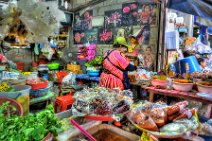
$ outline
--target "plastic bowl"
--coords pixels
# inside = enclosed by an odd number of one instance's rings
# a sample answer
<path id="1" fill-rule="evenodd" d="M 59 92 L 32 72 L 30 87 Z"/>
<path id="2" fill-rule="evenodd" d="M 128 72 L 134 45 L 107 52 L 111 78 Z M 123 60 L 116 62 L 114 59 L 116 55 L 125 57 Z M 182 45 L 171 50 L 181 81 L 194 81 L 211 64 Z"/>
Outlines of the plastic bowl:
<path id="1" fill-rule="evenodd" d="M 210 94 L 212 95 L 212 86 L 200 85 L 202 84 L 197 83 L 197 85 L 198 91 L 203 93 Z"/>
<path id="2" fill-rule="evenodd" d="M 29 92 L 31 88 L 31 86 L 27 85 L 15 85 L 11 87 L 13 88 L 17 91 L 13 92 L 0 92 L 0 97 L 6 97 L 14 99 L 16 99 L 20 96 L 22 95 L 29 94 Z"/>
<path id="3" fill-rule="evenodd" d="M 15 107 L 17 111 L 17 115 L 20 116 L 24 115 L 23 114 L 23 109 L 22 105 L 15 100 L 11 99 L 12 98 L 0 97 L 0 107 L 3 103 L 8 102 L 10 102 L 9 106 L 10 105 Z"/>
<path id="4" fill-rule="evenodd" d="M 100 70 L 87 70 L 87 74 L 92 77 L 98 77 L 100 74 Z"/>
<path id="5" fill-rule="evenodd" d="M 157 87 L 157 86 L 166 87 L 168 85 L 168 81 L 166 80 L 152 80 L 151 82 L 152 86 Z"/>
<path id="6" fill-rule="evenodd" d="M 35 90 L 30 90 L 30 97 L 35 98 L 41 97 L 46 95 L 48 92 L 51 86 L 50 83 L 47 88 Z"/>
<path id="7" fill-rule="evenodd" d="M 191 91 L 193 87 L 193 83 L 185 83 L 173 82 L 173 86 L 172 87 L 176 90 L 186 92 Z"/>
<path id="8" fill-rule="evenodd" d="M 99 73 L 101 71 L 99 70 L 87 70 L 88 73 Z"/>
<path id="9" fill-rule="evenodd" d="M 88 73 L 89 76 L 94 77 L 98 77 L 99 75 L 99 73 L 97 72 L 92 72 Z"/>

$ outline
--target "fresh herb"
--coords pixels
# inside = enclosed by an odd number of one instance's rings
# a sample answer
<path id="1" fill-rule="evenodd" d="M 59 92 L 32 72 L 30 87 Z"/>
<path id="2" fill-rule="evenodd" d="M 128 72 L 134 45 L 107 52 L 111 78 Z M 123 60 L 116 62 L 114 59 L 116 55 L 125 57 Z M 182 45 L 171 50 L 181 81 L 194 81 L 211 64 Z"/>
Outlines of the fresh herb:
<path id="1" fill-rule="evenodd" d="M 4 103 L 0 106 L 0 121 L 3 120 L 4 117 L 7 116 L 5 117 L 10 117 L 10 115 L 12 115 L 16 113 L 17 111 L 17 110 L 14 106 L 10 105 L 10 102 L 8 101 Z"/>
<path id="2" fill-rule="evenodd" d="M 35 114 L 30 114 L 27 116 L 18 117 L 20 116 L 12 116 L 5 118 L 3 118 L 3 112 L 6 107 L 4 104 L 4 108 L 0 107 L 0 140 L 5 141 L 39 141 L 43 139 L 49 132 L 53 133 L 56 137 L 61 126 L 58 122 L 58 118 L 54 115 L 54 110 L 52 105 L 48 105 L 45 110 Z"/>

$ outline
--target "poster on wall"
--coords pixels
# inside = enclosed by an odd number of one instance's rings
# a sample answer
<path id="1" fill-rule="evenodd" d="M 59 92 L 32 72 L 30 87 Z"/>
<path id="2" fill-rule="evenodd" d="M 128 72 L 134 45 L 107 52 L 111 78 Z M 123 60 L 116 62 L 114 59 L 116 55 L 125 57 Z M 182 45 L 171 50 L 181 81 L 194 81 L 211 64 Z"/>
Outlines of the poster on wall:
<path id="1" fill-rule="evenodd" d="M 92 28 L 92 21 L 93 11 L 92 10 L 88 10 L 84 12 L 81 16 L 81 30 L 86 30 L 84 31 L 88 30 L 91 30 Z"/>
<path id="2" fill-rule="evenodd" d="M 102 16 L 96 16 L 92 18 L 92 28 L 99 27 L 103 27 L 104 25 L 104 17 Z"/>
<path id="3" fill-rule="evenodd" d="M 75 13 L 77 14 L 74 14 L 74 30 L 81 30 L 81 18 L 79 13 Z"/>
<path id="4" fill-rule="evenodd" d="M 74 30 L 73 33 L 74 37 L 73 35 L 74 40 L 74 44 L 83 44 L 84 42 L 84 32 L 80 30 Z"/>
<path id="5" fill-rule="evenodd" d="M 98 34 L 98 43 L 103 44 L 113 44 L 113 37 L 114 33 L 113 29 L 110 29 L 100 28 Z"/>
<path id="6" fill-rule="evenodd" d="M 106 28 L 111 28 L 120 27 L 121 26 L 121 22 L 122 14 L 121 9 L 117 10 L 115 10 L 107 11 L 105 13 L 105 24 Z"/>
<path id="7" fill-rule="evenodd" d="M 143 35 L 142 33 L 143 37 L 143 41 L 142 39 L 143 44 L 148 45 L 149 44 L 150 36 L 150 25 L 145 25 L 143 28 Z"/>
<path id="8" fill-rule="evenodd" d="M 140 4 L 138 8 L 138 23 L 140 26 L 148 24 L 153 25 L 157 24 L 156 23 L 156 21 L 157 5 L 155 4 Z"/>
<path id="9" fill-rule="evenodd" d="M 138 3 L 134 2 L 135 3 L 124 3 L 122 6 L 122 26 L 135 25 L 137 25 L 138 7 Z"/>
<path id="10" fill-rule="evenodd" d="M 95 45 L 98 41 L 98 28 L 93 28 L 92 30 L 88 31 L 87 30 L 84 34 L 84 39 L 85 43 L 89 43 L 87 42 L 91 43 L 94 43 Z"/>
<path id="11" fill-rule="evenodd" d="M 114 33 L 115 33 L 114 37 L 116 38 L 119 37 L 123 37 L 127 38 L 131 36 L 129 35 L 132 35 L 133 27 L 131 26 L 125 26 L 118 28 L 114 29 Z"/>
<path id="12" fill-rule="evenodd" d="M 135 33 L 132 35 L 135 36 L 138 40 L 140 45 L 149 45 L 150 37 L 150 25 L 146 25 L 142 27 Z"/>

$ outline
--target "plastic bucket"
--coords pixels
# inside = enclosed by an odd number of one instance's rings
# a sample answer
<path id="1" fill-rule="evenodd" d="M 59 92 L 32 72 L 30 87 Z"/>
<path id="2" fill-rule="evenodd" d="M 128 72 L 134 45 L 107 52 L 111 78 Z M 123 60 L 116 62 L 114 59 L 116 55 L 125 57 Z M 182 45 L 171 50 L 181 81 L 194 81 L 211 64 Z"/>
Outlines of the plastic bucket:
<path id="1" fill-rule="evenodd" d="M 25 63 L 23 62 L 16 62 L 17 68 L 22 71 L 24 71 Z"/>
<path id="2" fill-rule="evenodd" d="M 31 88 L 31 86 L 25 85 L 16 85 L 11 87 L 13 88 L 17 91 L 15 92 L 0 92 L 0 97 L 6 97 L 11 98 L 16 100 L 22 105 L 24 113 L 24 115 L 27 115 L 29 113 L 29 109 L 30 99 L 29 95 Z"/>
<path id="3" fill-rule="evenodd" d="M 197 71 L 201 71 L 200 65 L 199 65 L 197 60 L 195 56 L 192 56 L 185 58 L 174 63 L 174 65 L 176 69 L 176 73 L 186 73 L 186 65 L 188 62 L 189 68 L 189 72 L 192 73 Z"/>

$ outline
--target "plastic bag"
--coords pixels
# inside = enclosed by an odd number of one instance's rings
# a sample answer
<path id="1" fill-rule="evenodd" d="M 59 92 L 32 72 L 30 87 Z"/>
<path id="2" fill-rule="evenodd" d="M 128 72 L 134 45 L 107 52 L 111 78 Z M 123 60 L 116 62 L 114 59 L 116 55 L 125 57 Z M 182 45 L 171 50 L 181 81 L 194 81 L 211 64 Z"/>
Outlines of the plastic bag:
<path id="1" fill-rule="evenodd" d="M 143 80 L 147 80 L 151 79 L 151 75 L 150 72 L 146 71 L 148 70 L 142 69 L 138 69 L 137 73 L 137 77 L 135 77 L 139 80 L 137 81 Z"/>
<path id="2" fill-rule="evenodd" d="M 1 80 L 14 79 L 18 79 L 20 74 L 15 72 L 11 72 L 3 71 L 1 74 Z"/>
<path id="3" fill-rule="evenodd" d="M 52 49 L 50 48 L 50 44 L 48 43 L 44 43 L 43 48 L 41 50 L 44 56 L 49 60 L 51 60 L 52 57 L 54 53 Z"/>
<path id="4" fill-rule="evenodd" d="M 72 85 L 76 84 L 76 74 L 72 73 L 69 73 L 68 75 L 63 78 L 62 83 L 64 85 Z"/>

